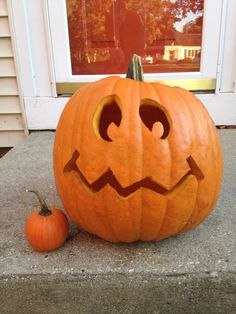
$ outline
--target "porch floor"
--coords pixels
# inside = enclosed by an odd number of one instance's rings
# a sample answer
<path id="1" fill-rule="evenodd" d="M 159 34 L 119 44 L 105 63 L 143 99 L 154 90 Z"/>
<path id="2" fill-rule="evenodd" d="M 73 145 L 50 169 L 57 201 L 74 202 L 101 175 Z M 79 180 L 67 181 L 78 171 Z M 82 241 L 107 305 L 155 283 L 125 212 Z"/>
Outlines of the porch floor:
<path id="1" fill-rule="evenodd" d="M 24 236 L 24 224 L 27 217 L 34 208 L 37 202 L 33 195 L 24 191 L 27 189 L 37 189 L 44 195 L 47 203 L 63 208 L 55 188 L 52 164 L 52 150 L 55 132 L 34 132 L 21 144 L 11 150 L 0 159 L 0 303 L 0 313 L 46 313 L 64 314 L 77 313 L 149 313 L 236 313 L 236 266 L 236 195 L 236 130 L 219 130 L 223 149 L 225 166 L 223 187 L 220 198 L 214 211 L 208 219 L 194 231 L 159 242 L 151 243 L 138 242 L 133 244 L 111 244 L 81 231 L 57 250 L 49 253 L 37 253 L 32 251 Z M 71 234 L 75 233 L 77 229 L 71 223 Z"/>

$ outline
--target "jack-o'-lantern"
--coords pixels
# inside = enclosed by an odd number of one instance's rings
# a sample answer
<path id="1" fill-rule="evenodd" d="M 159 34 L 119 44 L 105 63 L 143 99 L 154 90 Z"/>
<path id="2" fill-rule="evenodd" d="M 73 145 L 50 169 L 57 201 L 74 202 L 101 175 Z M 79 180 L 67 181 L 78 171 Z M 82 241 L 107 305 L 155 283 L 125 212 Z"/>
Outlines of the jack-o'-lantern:
<path id="1" fill-rule="evenodd" d="M 206 109 L 194 95 L 182 88 L 166 86 L 155 82 L 143 82 L 139 58 L 134 56 L 129 68 L 129 74 L 127 78 L 112 76 L 87 85 L 76 92 L 68 102 L 60 118 L 56 133 L 54 148 L 54 169 L 57 188 L 65 208 L 71 219 L 83 229 L 111 242 L 132 242 L 138 240 L 158 240 L 193 229 L 207 217 L 214 207 L 220 191 L 223 165 L 220 143 L 215 126 Z M 132 79 L 135 73 L 137 79 Z"/>

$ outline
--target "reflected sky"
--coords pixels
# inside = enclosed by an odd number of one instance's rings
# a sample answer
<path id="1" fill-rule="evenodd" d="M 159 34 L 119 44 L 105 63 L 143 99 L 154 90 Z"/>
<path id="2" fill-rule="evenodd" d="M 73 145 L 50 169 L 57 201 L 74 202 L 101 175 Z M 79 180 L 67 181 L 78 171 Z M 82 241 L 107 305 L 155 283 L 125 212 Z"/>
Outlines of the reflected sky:
<path id="1" fill-rule="evenodd" d="M 203 15 L 204 14 L 200 13 L 195 14 L 191 12 L 190 11 L 187 15 L 187 17 L 182 19 L 181 21 L 174 23 L 174 26 L 177 31 L 182 32 L 183 32 L 183 28 L 186 24 L 195 20 L 199 17 Z M 175 1 L 177 0 L 172 0 Z"/>

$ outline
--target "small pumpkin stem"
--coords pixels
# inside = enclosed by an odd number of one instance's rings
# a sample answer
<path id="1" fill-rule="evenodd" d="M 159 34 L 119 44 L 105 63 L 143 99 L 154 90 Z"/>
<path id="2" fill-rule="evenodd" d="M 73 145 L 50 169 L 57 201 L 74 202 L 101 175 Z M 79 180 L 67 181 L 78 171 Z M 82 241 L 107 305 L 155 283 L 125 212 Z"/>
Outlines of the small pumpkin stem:
<path id="1" fill-rule="evenodd" d="M 126 76 L 126 78 L 129 78 L 138 81 L 144 81 L 143 72 L 141 61 L 141 57 L 135 54 L 134 54 L 129 64 L 128 68 L 128 72 Z"/>
<path id="2" fill-rule="evenodd" d="M 40 210 L 39 214 L 42 216 L 48 216 L 52 214 L 52 213 L 49 209 L 47 205 L 39 193 L 39 192 L 32 190 L 26 190 L 26 192 L 30 192 L 35 194 L 37 197 L 39 201 L 41 210 Z"/>

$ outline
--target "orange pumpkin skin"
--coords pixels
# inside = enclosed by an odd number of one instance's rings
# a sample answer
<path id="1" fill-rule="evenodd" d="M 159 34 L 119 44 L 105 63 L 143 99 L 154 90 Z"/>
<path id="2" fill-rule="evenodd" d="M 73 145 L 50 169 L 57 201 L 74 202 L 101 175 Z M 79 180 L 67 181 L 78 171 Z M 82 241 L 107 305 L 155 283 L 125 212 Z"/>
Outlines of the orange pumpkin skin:
<path id="1" fill-rule="evenodd" d="M 64 213 L 60 210 L 56 208 L 49 208 L 51 215 L 45 216 L 40 215 L 40 210 L 36 210 L 31 213 L 26 222 L 25 227 L 26 236 L 28 241 L 34 250 L 40 252 L 45 252 L 53 250 L 61 246 L 65 241 L 67 237 L 69 229 L 69 224 L 67 218 Z"/>
<path id="2" fill-rule="evenodd" d="M 223 164 L 219 139 L 213 122 L 203 105 L 194 95 L 183 89 L 175 87 L 170 87 L 157 83 L 140 82 L 129 79 L 112 76 L 90 84 L 76 92 L 68 102 L 62 114 L 57 128 L 54 146 L 54 170 L 57 188 L 65 208 L 72 220 L 85 230 L 111 242 L 131 242 L 139 240 L 160 240 L 179 233 L 191 230 L 200 224 L 210 213 L 214 207 L 219 194 L 222 180 Z M 162 125 L 153 122 L 155 114 L 153 107 L 157 107 Z"/>

